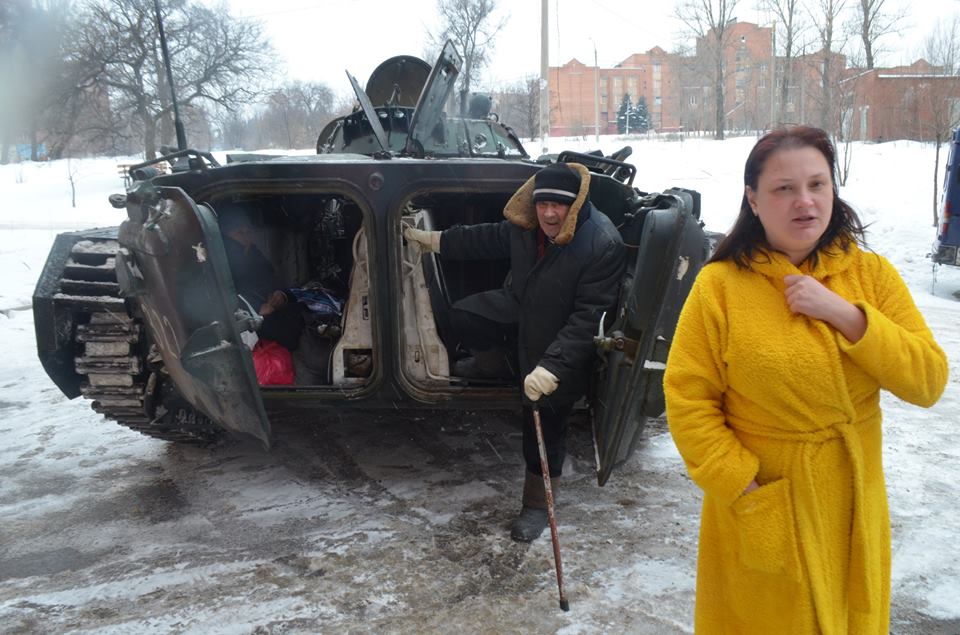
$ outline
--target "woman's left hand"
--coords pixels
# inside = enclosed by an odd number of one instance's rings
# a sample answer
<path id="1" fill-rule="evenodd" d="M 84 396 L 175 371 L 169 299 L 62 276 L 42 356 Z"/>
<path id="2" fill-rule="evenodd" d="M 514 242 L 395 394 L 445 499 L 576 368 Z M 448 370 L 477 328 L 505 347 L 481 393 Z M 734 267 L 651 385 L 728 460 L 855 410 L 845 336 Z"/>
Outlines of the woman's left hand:
<path id="1" fill-rule="evenodd" d="M 866 328 L 866 317 L 859 308 L 826 287 L 813 277 L 804 275 L 786 275 L 784 281 L 786 286 L 785 296 L 789 309 L 794 312 L 827 322 L 839 331 L 851 342 L 857 342 L 862 338 Z"/>

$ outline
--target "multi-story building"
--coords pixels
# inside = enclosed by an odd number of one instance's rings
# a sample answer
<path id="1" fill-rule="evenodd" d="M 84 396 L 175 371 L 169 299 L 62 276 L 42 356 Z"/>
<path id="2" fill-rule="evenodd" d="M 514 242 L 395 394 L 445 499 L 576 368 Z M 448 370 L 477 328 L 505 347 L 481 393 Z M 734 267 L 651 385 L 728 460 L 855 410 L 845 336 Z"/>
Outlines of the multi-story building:
<path id="1" fill-rule="evenodd" d="M 754 129 L 768 127 L 771 116 L 771 87 L 774 82 L 772 67 L 773 29 L 744 22 L 734 22 L 726 26 L 719 60 L 724 74 L 722 101 L 723 124 L 725 129 Z M 683 58 L 684 71 L 681 83 L 686 97 L 682 105 L 682 124 L 685 130 L 701 131 L 716 129 L 716 110 L 720 103 L 716 92 L 718 65 L 716 38 L 709 34 L 696 40 L 695 56 Z"/>
<path id="2" fill-rule="evenodd" d="M 902 138 L 928 140 L 935 137 L 933 130 L 960 124 L 960 78 L 921 60 L 908 67 L 862 71 L 847 68 L 847 59 L 843 54 L 819 52 L 794 54 L 790 60 L 774 55 L 774 29 L 746 22 L 732 21 L 726 26 L 719 60 L 713 33 L 697 39 L 693 55 L 670 54 L 659 47 L 628 57 L 611 69 L 586 65 L 575 59 L 549 70 L 550 135 L 573 136 L 617 133 L 617 112 L 625 94 L 636 105 L 641 95 L 647 100 L 651 130 L 703 132 L 717 129 L 717 107 L 722 108 L 722 125 L 725 130 L 763 130 L 779 124 L 802 123 L 820 126 L 842 137 L 875 140 Z M 724 75 L 722 99 L 718 99 L 715 79 L 719 61 Z"/>
<path id="3" fill-rule="evenodd" d="M 599 128 L 599 134 L 617 134 L 617 114 L 624 95 L 628 95 L 635 106 L 643 95 L 647 105 L 651 129 L 675 128 L 680 125 L 678 113 L 670 104 L 675 103 L 678 86 L 676 82 L 678 75 L 676 68 L 680 56 L 667 53 L 661 47 L 655 47 L 645 53 L 632 55 L 611 69 L 585 65 L 575 58 L 560 67 L 551 67 L 549 71 L 550 101 L 550 136 L 577 136 L 592 134 Z"/>

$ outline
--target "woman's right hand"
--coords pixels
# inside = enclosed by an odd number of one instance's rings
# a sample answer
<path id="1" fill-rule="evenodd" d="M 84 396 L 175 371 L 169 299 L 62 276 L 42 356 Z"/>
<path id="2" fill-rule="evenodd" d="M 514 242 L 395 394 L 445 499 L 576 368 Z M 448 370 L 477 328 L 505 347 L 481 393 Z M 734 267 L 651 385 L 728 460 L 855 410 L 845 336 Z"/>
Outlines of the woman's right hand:
<path id="1" fill-rule="evenodd" d="M 852 343 L 858 342 L 864 335 L 867 326 L 865 313 L 858 307 L 828 288 L 822 283 L 811 276 L 803 275 L 788 275 L 784 277 L 786 300 L 791 311 L 824 321 L 831 325 Z"/>

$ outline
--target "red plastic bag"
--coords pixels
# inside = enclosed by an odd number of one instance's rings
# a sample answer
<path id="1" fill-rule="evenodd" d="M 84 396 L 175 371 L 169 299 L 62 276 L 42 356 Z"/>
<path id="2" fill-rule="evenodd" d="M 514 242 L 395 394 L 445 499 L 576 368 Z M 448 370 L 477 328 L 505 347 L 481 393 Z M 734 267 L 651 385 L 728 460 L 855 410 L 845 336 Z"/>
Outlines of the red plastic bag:
<path id="1" fill-rule="evenodd" d="M 290 385 L 294 383 L 294 370 L 292 356 L 289 350 L 276 342 L 271 340 L 260 339 L 252 350 L 253 361 L 259 385 Z"/>

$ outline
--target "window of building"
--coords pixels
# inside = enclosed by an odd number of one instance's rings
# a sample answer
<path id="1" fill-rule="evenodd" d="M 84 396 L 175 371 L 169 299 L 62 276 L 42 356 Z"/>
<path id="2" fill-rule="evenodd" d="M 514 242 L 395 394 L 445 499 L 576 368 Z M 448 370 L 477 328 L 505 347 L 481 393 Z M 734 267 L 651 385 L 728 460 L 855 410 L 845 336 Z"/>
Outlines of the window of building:
<path id="1" fill-rule="evenodd" d="M 737 51 L 735 56 L 736 66 L 736 72 L 740 73 L 748 69 L 749 63 L 749 58 L 747 50 L 741 46 Z"/>
<path id="2" fill-rule="evenodd" d="M 656 106 L 660 106 L 662 102 L 661 96 L 660 95 L 656 95 L 655 97 L 654 95 L 654 105 Z"/>
<path id="3" fill-rule="evenodd" d="M 695 94 L 691 94 L 689 97 L 689 105 L 692 106 L 696 106 L 698 102 L 697 96 Z"/>
<path id="4" fill-rule="evenodd" d="M 959 113 L 960 115 L 960 99 L 954 98 L 948 98 L 947 101 L 948 109 L 950 113 L 950 121 L 956 121 Z"/>

